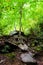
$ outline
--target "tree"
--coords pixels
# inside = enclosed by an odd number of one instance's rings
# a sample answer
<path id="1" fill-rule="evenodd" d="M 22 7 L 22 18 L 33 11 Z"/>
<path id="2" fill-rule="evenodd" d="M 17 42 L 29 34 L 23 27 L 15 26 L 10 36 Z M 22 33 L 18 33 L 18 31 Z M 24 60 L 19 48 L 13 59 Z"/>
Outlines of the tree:
<path id="1" fill-rule="evenodd" d="M 0 29 L 0 36 L 1 34 L 2 33 L 2 35 L 9 35 L 11 31 L 13 31 L 15 26 L 16 26 L 16 30 L 24 32 L 25 35 L 26 33 L 26 35 L 30 33 L 30 29 L 32 28 L 33 29 L 37 28 L 37 23 L 39 26 L 39 21 L 40 23 L 42 18 L 43 20 L 43 4 L 42 0 L 0 0 L 0 26 L 1 24 Z M 23 29 L 22 30 L 22 28 L 23 28 Z M 2 31 L 3 31 L 4 32 L 2 32 Z M 28 31 L 28 32 L 27 33 L 27 31 Z"/>

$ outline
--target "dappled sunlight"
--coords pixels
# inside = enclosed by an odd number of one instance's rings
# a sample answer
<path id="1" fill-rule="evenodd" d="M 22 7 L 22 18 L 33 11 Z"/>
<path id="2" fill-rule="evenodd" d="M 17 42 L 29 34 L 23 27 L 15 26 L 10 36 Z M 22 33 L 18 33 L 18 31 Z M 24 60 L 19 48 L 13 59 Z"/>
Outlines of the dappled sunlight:
<path id="1" fill-rule="evenodd" d="M 41 2 L 41 0 L 36 1 L 34 0 L 28 0 L 24 1 L 26 0 L 20 0 L 22 1 L 18 0 L 19 1 L 13 0 L 7 0 L 9 1 L 5 0 L 1 0 L 0 5 L 1 7 L 0 8 L 1 14 L 0 12 L 1 16 L 0 15 L 1 19 L 0 21 L 1 27 L 3 31 L 3 34 L 9 33 L 9 35 L 11 31 L 15 30 L 16 27 L 16 30 L 20 31 L 20 17 L 21 19 L 21 31 L 25 32 L 29 31 L 27 32 L 30 32 L 30 29 L 35 27 L 38 23 L 38 22 L 42 20 L 43 16 L 43 2 Z M 21 14 L 20 12 L 21 10 Z M 9 31 L 8 29 L 9 27 Z M 3 1 L 3 2 L 2 3 L 2 1 Z M 6 28 L 5 29 L 5 27 L 6 27 Z M 0 30 L 0 32 L 1 32 L 1 31 Z M 26 34 L 27 34 L 28 33 L 26 33 Z"/>

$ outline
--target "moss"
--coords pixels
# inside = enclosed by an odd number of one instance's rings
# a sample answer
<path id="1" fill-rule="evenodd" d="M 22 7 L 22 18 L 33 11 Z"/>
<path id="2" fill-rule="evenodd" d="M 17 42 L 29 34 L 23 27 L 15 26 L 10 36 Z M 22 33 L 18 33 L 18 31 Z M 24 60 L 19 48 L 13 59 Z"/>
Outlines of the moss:
<path id="1" fill-rule="evenodd" d="M 13 51 L 12 53 L 11 53 L 3 54 L 10 59 L 14 59 L 16 55 Z"/>

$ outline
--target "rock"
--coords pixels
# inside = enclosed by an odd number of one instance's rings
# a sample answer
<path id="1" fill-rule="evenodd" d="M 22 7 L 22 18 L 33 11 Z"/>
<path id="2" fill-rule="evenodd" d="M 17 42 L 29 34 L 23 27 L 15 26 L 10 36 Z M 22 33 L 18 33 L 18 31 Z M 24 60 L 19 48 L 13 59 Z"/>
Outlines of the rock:
<path id="1" fill-rule="evenodd" d="M 24 53 L 20 55 L 21 61 L 25 63 L 36 63 L 36 60 L 28 53 Z"/>
<path id="2" fill-rule="evenodd" d="M 33 57 L 34 57 L 35 54 L 29 51 L 29 55 Z"/>
<path id="3" fill-rule="evenodd" d="M 1 59 L 0 64 L 4 62 L 5 60 L 6 59 L 2 60 Z"/>
<path id="4" fill-rule="evenodd" d="M 26 50 L 28 50 L 28 46 L 25 44 L 19 44 L 18 47 L 22 50 L 28 51 Z"/>
<path id="5" fill-rule="evenodd" d="M 17 33 L 17 31 L 13 30 L 15 31 L 11 31 L 9 35 L 11 35 L 11 36 Z"/>

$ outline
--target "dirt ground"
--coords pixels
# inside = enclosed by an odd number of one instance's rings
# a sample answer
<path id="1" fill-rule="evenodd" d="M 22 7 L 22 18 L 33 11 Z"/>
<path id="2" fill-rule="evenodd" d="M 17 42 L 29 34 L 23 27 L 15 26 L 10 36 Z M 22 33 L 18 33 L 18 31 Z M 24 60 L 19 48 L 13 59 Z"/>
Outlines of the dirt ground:
<path id="1" fill-rule="evenodd" d="M 6 53 L 4 54 L 0 53 L 0 61 L 0 65 L 35 65 L 33 64 L 29 64 L 23 63 L 20 59 L 20 54 L 23 53 L 27 53 L 25 52 L 24 52 L 18 49 L 15 49 L 17 50 L 10 53 Z M 37 65 L 43 65 L 43 51 L 39 52 L 39 53 L 35 55 L 35 58 L 37 62 Z M 15 56 L 12 56 L 12 57 L 8 54 L 15 54 Z M 2 59 L 4 61 L 1 62 Z"/>
<path id="2" fill-rule="evenodd" d="M 26 51 L 23 51 L 20 49 L 16 47 L 14 47 L 11 45 L 12 48 L 10 49 L 10 52 L 7 53 L 2 53 L 0 52 L 0 65 L 35 65 L 35 64 L 30 64 L 28 63 L 28 64 L 27 63 L 24 63 L 21 61 L 20 54 L 22 54 L 22 53 L 26 53 Z M 43 51 L 41 51 L 36 54 L 35 55 L 34 57 L 37 62 L 37 65 L 43 65 Z M 13 43 L 13 40 L 14 40 L 14 43 L 16 41 L 16 42 L 19 42 L 20 41 L 13 37 L 13 38 L 11 37 L 10 40 L 8 38 L 7 41 Z M 3 45 L 6 40 L 6 37 L 5 38 L 2 38 L 0 39 L 0 44 L 2 44 Z M 25 38 L 23 37 L 23 39 L 21 41 L 23 41 L 24 43 L 27 43 L 27 41 L 24 42 Z M 30 39 L 28 39 L 29 41 L 28 42 L 32 42 L 33 40 L 32 41 Z M 0 50 L 1 50 L 1 47 L 0 47 Z M 28 50 L 27 52 L 29 52 Z M 12 42 L 11 41 L 12 40 Z M 37 46 L 37 45 L 35 44 Z M 16 48 L 14 49 L 14 48 Z M 33 36 L 32 36 L 33 37 Z M 29 37 L 30 38 L 30 37 Z M 14 39 L 15 39 L 15 40 Z M 40 42 L 40 41 L 39 41 Z M 37 44 L 38 44 L 38 43 Z M 12 49 L 13 49 L 13 50 Z M 30 51 L 31 52 L 31 51 Z"/>

